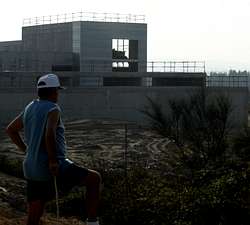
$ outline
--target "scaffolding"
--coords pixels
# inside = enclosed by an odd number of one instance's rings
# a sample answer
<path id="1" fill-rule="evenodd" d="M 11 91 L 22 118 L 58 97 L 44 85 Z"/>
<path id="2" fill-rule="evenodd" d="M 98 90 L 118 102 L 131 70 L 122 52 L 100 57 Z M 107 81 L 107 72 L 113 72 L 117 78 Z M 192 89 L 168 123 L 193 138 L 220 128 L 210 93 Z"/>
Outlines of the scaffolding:
<path id="1" fill-rule="evenodd" d="M 114 13 L 107 13 L 85 12 L 77 12 L 75 13 L 68 13 L 55 15 L 43 16 L 39 17 L 27 18 L 23 19 L 23 26 L 32 26 L 39 25 L 52 24 L 63 23 L 81 21 L 102 22 L 107 22 L 128 23 L 145 23 L 146 20 L 145 15 L 124 14 Z"/>

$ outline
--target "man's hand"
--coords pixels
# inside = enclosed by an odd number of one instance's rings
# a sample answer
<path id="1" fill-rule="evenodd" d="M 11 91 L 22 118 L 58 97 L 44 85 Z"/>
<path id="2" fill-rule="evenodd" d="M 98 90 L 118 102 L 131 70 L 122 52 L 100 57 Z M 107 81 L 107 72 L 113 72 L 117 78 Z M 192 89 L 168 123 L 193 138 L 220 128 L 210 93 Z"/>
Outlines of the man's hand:
<path id="1" fill-rule="evenodd" d="M 52 175 L 54 176 L 58 176 L 59 172 L 59 166 L 58 162 L 54 161 L 49 161 L 49 169 Z"/>

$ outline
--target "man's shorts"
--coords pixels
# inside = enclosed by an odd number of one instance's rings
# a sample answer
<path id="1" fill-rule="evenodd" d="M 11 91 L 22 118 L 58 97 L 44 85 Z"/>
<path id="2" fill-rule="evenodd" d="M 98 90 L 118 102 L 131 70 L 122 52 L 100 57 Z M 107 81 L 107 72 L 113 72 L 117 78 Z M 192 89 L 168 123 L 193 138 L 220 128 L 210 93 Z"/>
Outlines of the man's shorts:
<path id="1" fill-rule="evenodd" d="M 88 169 L 81 167 L 78 166 L 73 163 L 72 162 L 64 171 L 59 173 L 56 180 L 57 180 L 57 186 L 60 194 L 64 194 L 70 191 L 73 187 L 81 185 L 81 184 L 83 180 L 88 174 Z M 41 200 L 46 201 L 52 200 L 55 196 L 55 187 L 54 180 L 46 181 L 39 181 L 27 180 L 27 201 L 29 202 L 37 200 Z"/>

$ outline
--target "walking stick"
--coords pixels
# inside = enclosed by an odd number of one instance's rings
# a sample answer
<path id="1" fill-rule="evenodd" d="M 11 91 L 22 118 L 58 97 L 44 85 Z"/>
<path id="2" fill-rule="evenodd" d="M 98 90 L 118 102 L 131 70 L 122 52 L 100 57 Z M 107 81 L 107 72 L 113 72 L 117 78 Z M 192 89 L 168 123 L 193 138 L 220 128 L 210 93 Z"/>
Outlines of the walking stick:
<path id="1" fill-rule="evenodd" d="M 58 194 L 58 190 L 56 176 L 54 176 L 54 184 L 55 190 L 56 204 L 56 210 L 57 220 L 57 224 L 59 221 L 59 202 L 58 198 L 59 200 Z"/>

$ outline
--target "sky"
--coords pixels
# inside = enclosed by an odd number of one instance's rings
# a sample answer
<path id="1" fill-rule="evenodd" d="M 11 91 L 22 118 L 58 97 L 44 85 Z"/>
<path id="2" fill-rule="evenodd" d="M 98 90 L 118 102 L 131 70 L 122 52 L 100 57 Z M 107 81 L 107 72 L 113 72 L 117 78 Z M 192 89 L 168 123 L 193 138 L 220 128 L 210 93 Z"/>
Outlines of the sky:
<path id="1" fill-rule="evenodd" d="M 10 0 L 1 2 L 0 23 L 0 41 L 21 40 L 21 30 L 23 19 L 33 17 L 79 12 L 88 12 L 134 14 L 145 15 L 148 26 L 148 61 L 206 61 L 206 72 L 217 71 L 227 71 L 231 69 L 240 70 L 250 70 L 250 0 L 155 0 L 151 1 L 141 0 L 89 0 L 66 0 Z"/>

